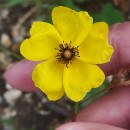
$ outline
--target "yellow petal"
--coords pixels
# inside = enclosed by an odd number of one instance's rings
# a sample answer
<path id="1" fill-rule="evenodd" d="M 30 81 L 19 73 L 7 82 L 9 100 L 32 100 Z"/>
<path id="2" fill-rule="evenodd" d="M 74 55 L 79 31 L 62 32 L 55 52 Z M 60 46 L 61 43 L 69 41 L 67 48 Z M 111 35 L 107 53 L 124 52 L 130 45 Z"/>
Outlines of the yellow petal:
<path id="1" fill-rule="evenodd" d="M 109 45 L 108 40 L 108 25 L 106 23 L 102 22 L 98 22 L 94 24 L 93 25 L 87 37 L 80 46 L 79 49 L 79 54 L 80 58 L 79 59 L 83 61 L 86 61 L 87 63 L 98 64 L 104 63 L 110 61 L 111 56 L 114 50 L 113 50 L 112 46 Z"/>
<path id="2" fill-rule="evenodd" d="M 59 48 L 59 43 L 60 45 L 63 41 L 62 39 L 55 28 L 54 27 L 54 26 L 48 23 L 42 22 L 34 22 L 31 29 L 30 34 L 31 32 L 31 38 L 27 39 L 25 39 L 21 45 L 20 50 L 21 54 L 27 59 L 29 60 L 36 61 L 48 59 L 53 57 L 56 56 L 57 52 L 55 48 Z"/>
<path id="3" fill-rule="evenodd" d="M 49 60 L 48 60 L 37 65 L 33 71 L 32 76 L 32 78 L 36 87 L 40 88 L 42 92 L 43 91 L 46 94 L 49 100 L 56 100 L 62 97 L 64 93 L 63 82 L 63 69 L 64 65 L 63 64 L 59 64 L 55 59 L 51 59 Z"/>
<path id="4" fill-rule="evenodd" d="M 105 78 L 104 74 L 100 68 L 96 65 L 94 65 L 88 64 L 77 59 L 76 60 L 72 62 L 73 63 L 69 65 L 67 69 L 66 67 L 64 70 L 64 74 L 63 81 L 65 91 L 68 97 L 72 100 L 77 102 L 78 101 L 82 100 L 86 94 L 88 92 L 93 88 L 99 87 L 103 82 Z"/>
<path id="5" fill-rule="evenodd" d="M 75 46 L 76 46 L 80 45 L 83 40 L 84 40 L 88 33 L 92 25 L 93 20 L 92 19 L 87 12 L 83 11 L 79 12 L 77 12 L 69 8 L 60 6 L 55 8 L 54 8 L 52 12 L 52 17 L 53 23 L 56 28 L 61 36 L 65 42 L 70 43 L 71 40 L 72 43 L 71 44 Z"/>

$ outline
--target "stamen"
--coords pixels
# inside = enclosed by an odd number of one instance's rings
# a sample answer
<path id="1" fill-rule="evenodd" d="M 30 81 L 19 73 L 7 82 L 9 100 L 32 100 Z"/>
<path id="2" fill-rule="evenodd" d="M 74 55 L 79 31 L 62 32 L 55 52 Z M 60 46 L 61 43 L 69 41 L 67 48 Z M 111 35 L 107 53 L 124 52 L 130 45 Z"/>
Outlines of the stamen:
<path id="1" fill-rule="evenodd" d="M 58 52 L 56 56 L 56 58 L 58 61 L 59 62 L 66 65 L 67 69 L 68 67 L 69 62 L 71 65 L 72 61 L 73 61 L 77 58 L 75 57 L 80 57 L 79 54 L 78 46 L 79 47 L 78 45 L 77 47 L 71 46 L 72 41 L 71 40 L 69 44 L 64 42 L 63 40 L 63 44 L 59 44 L 59 49 L 55 48 L 57 51 L 58 49 Z"/>

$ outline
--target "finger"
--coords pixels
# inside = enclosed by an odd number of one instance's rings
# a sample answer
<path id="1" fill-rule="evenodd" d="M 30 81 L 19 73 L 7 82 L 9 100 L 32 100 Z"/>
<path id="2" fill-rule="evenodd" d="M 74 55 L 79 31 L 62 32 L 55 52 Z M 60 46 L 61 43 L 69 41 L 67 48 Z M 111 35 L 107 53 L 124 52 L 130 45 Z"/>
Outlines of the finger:
<path id="1" fill-rule="evenodd" d="M 18 89 L 25 91 L 38 91 L 39 89 L 35 87 L 32 81 L 31 75 L 32 71 L 36 65 L 37 64 L 36 62 L 32 62 L 27 60 L 23 60 L 15 64 L 11 67 L 8 70 L 5 74 L 5 77 L 8 83 L 15 88 Z"/>
<path id="2" fill-rule="evenodd" d="M 112 126 L 104 124 L 94 123 L 86 123 L 80 122 L 77 122 L 73 123 L 68 123 L 63 125 L 56 129 L 57 130 L 125 130 L 125 129 Z"/>
<path id="3" fill-rule="evenodd" d="M 120 88 L 113 90 L 109 93 L 104 96 L 98 100 L 87 106 L 87 107 L 80 111 L 78 115 L 77 116 L 76 121 L 91 122 L 95 122 L 107 124 L 119 127 L 126 128 L 130 128 L 130 113 L 129 115 L 130 107 L 130 87 L 123 87 L 125 88 Z"/>
<path id="4" fill-rule="evenodd" d="M 109 43 L 113 46 L 114 50 L 114 52 L 111 58 L 111 61 L 107 63 L 100 65 L 101 69 L 102 68 L 106 75 L 108 75 L 112 74 L 119 69 L 119 68 L 128 64 L 130 64 L 130 22 L 126 22 L 122 23 L 118 23 L 110 27 L 109 32 Z"/>

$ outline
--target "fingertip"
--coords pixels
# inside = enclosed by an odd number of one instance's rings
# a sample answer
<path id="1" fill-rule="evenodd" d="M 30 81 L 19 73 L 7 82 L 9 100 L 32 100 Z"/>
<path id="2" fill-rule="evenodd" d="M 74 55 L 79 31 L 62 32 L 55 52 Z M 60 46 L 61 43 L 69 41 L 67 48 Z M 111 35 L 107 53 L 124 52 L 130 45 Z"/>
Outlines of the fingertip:
<path id="1" fill-rule="evenodd" d="M 82 122 L 71 122 L 73 123 L 68 123 L 63 125 L 58 128 L 54 129 L 57 130 L 98 130 L 96 129 L 103 130 L 124 130 L 126 129 L 116 127 L 109 125 L 97 123 L 93 123 L 89 122 L 88 123 Z"/>
<path id="2" fill-rule="evenodd" d="M 32 62 L 27 60 L 23 60 L 21 61 L 17 63 L 16 63 L 9 68 L 6 72 L 4 76 L 6 81 L 13 87 L 20 90 L 25 91 L 38 91 L 39 89 L 34 86 L 31 76 L 33 70 L 37 63 L 36 62 Z"/>
<path id="3" fill-rule="evenodd" d="M 55 129 L 56 130 L 86 130 L 86 126 L 84 129 L 84 126 L 86 123 L 72 122 L 71 123 L 67 123 Z M 81 126 L 81 124 L 82 124 L 82 125 Z"/>

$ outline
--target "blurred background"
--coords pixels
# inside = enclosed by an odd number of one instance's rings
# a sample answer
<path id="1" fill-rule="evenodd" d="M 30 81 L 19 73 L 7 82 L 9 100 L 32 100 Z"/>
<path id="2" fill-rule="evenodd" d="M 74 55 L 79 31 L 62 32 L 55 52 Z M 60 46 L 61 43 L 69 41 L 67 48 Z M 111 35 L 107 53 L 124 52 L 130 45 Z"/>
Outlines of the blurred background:
<path id="1" fill-rule="evenodd" d="M 57 102 L 48 102 L 45 96 L 41 92 L 35 93 L 28 93 L 13 89 L 4 79 L 4 73 L 7 69 L 11 65 L 20 60 L 24 58 L 19 54 L 19 47 L 22 41 L 27 37 L 29 37 L 29 29 L 33 21 L 41 20 L 42 21 L 46 21 L 51 23 L 51 12 L 53 8 L 60 5 L 64 6 L 69 7 L 78 11 L 83 10 L 88 11 L 90 15 L 94 18 L 94 22 L 99 21 L 104 21 L 111 25 L 118 22 L 122 22 L 130 19 L 130 0 L 0 0 L 0 130 L 54 130 L 54 128 L 60 124 L 68 118 L 71 117 L 74 110 L 74 103 L 70 101 L 65 97 Z M 98 88 L 99 89 L 94 89 L 85 96 L 89 97 L 98 91 L 104 88 L 108 83 L 107 79 L 103 85 Z M 85 106 L 98 98 L 104 94 L 103 93 L 93 98 L 86 103 L 79 106 L 79 110 Z"/>

